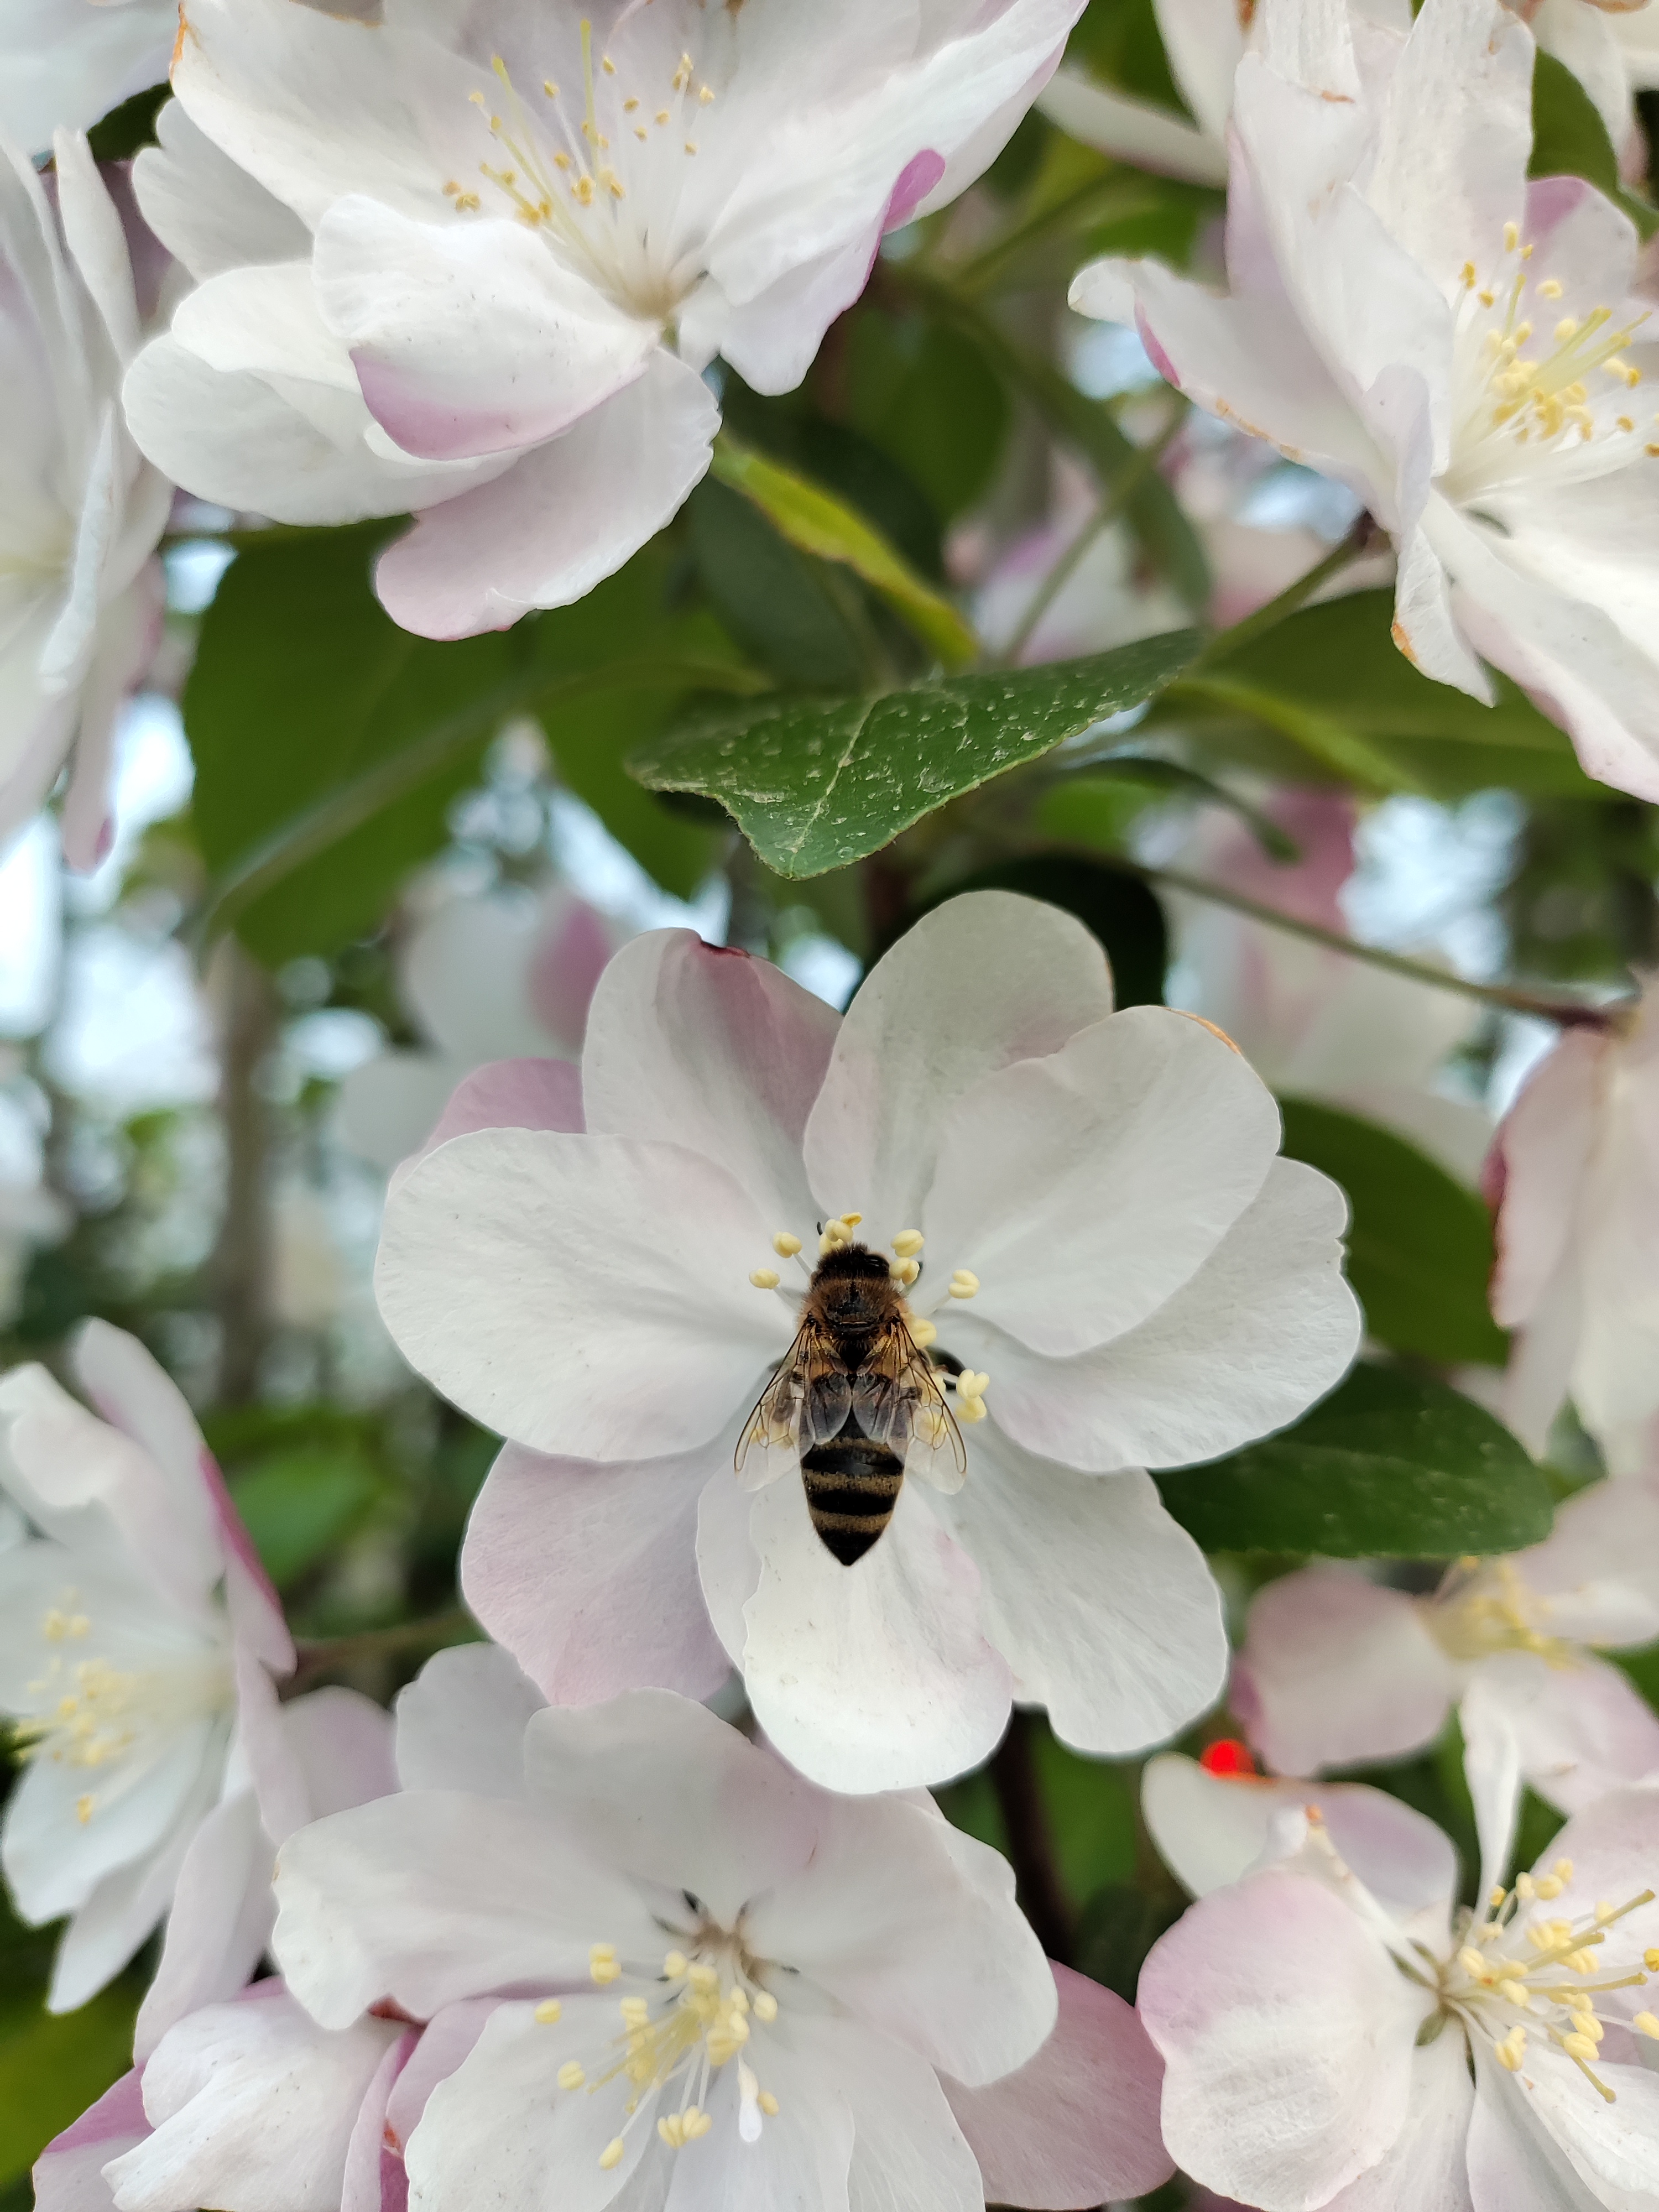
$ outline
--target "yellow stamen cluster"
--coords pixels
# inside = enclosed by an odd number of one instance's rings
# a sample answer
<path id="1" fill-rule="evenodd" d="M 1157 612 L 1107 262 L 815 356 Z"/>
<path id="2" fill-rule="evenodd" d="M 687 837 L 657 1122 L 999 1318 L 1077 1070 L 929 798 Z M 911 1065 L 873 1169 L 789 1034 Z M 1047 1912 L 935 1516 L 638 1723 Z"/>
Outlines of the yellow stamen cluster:
<path id="1" fill-rule="evenodd" d="M 975 1424 L 987 1418 L 983 1395 L 990 1382 L 988 1374 L 965 1369 L 956 1379 L 956 1413 L 960 1423 Z"/>
<path id="2" fill-rule="evenodd" d="M 1438 1642 L 1450 1656 L 1469 1661 L 1510 1650 L 1529 1651 L 1556 1668 L 1576 1664 L 1577 1655 L 1572 1644 L 1547 1633 L 1538 1624 L 1548 1614 L 1549 1601 L 1530 1589 L 1508 1558 L 1488 1561 L 1469 1559 L 1458 1561 L 1428 1609 L 1429 1624 Z"/>
<path id="3" fill-rule="evenodd" d="M 854 1240 L 854 1233 L 863 1221 L 861 1213 L 851 1212 L 825 1222 L 819 1239 L 819 1252 L 821 1259 L 851 1245 Z"/>

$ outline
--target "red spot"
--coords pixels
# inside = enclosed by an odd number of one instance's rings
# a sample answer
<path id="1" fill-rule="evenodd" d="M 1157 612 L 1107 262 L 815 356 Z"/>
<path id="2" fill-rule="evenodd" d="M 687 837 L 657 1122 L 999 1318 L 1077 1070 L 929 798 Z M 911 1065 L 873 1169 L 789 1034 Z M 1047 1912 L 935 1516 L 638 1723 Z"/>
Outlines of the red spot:
<path id="1" fill-rule="evenodd" d="M 1222 1778 L 1257 1777 L 1258 1770 L 1250 1750 L 1242 1741 L 1236 1739 L 1221 1739 L 1209 1744 L 1200 1755 L 1200 1765 L 1207 1772 Z"/>

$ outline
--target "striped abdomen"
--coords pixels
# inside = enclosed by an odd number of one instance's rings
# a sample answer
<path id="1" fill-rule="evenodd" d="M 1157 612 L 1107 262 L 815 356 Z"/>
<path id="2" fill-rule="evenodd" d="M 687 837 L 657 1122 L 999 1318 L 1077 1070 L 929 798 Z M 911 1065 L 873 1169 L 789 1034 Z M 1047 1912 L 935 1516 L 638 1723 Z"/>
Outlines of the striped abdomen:
<path id="1" fill-rule="evenodd" d="M 873 1547 L 890 1522 L 903 1480 L 903 1461 L 890 1449 L 866 1437 L 851 1413 L 834 1439 L 811 1448 L 802 1457 L 801 1468 L 810 1517 L 823 1544 L 841 1564 L 851 1566 Z"/>

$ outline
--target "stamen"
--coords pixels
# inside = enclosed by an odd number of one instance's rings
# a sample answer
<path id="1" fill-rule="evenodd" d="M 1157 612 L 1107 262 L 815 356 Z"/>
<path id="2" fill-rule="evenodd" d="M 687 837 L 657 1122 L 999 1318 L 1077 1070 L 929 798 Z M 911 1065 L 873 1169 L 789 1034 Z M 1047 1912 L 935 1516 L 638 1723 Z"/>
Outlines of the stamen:
<path id="1" fill-rule="evenodd" d="M 970 1299 L 978 1293 L 981 1286 L 979 1278 L 968 1269 L 957 1269 L 953 1272 L 949 1286 L 949 1295 L 953 1298 L 962 1300 Z"/>
<path id="2" fill-rule="evenodd" d="M 922 1249 L 925 1241 L 923 1233 L 914 1230 L 905 1230 L 893 1238 L 891 1249 L 900 1259 L 912 1259 Z"/>
<path id="3" fill-rule="evenodd" d="M 771 1291 L 779 1287 L 781 1279 L 776 1271 L 768 1268 L 752 1270 L 748 1279 L 753 1286 L 764 1291 Z"/>
<path id="4" fill-rule="evenodd" d="M 562 2017 L 562 2004 L 557 1998 L 549 1998 L 542 2001 L 536 2006 L 534 2016 L 538 2023 L 545 2025 L 556 2024 Z"/>
<path id="5" fill-rule="evenodd" d="M 612 2139 L 600 2154 L 599 2162 L 601 2168 L 607 2171 L 613 2170 L 621 2161 L 624 2154 L 625 2147 L 623 2139 L 619 2136 Z"/>
<path id="6" fill-rule="evenodd" d="M 780 1231 L 772 1238 L 773 1249 L 782 1257 L 788 1258 L 797 1256 L 802 1249 L 802 1243 L 799 1238 L 786 1231 Z"/>

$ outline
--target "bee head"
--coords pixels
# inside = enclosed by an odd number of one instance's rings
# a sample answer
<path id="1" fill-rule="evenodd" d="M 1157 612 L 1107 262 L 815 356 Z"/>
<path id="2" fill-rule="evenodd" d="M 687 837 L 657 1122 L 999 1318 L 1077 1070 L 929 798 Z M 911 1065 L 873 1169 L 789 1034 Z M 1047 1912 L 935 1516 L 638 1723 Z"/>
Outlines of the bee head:
<path id="1" fill-rule="evenodd" d="M 890 1316 L 896 1291 L 889 1262 L 882 1255 L 855 1243 L 834 1249 L 822 1258 L 813 1278 L 814 1292 L 825 1320 L 832 1326 L 850 1330 L 872 1328 Z"/>

